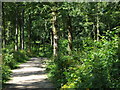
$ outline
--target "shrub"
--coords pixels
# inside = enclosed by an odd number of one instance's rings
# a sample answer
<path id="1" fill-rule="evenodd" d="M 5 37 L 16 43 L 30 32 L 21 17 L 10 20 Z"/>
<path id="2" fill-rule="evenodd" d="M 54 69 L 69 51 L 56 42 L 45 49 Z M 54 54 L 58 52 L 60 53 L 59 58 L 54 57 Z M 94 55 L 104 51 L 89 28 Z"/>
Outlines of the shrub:
<path id="1" fill-rule="evenodd" d="M 2 82 L 3 84 L 10 79 L 11 71 L 11 69 L 13 69 L 17 68 L 19 63 L 24 62 L 27 60 L 28 60 L 28 58 L 25 51 L 21 50 L 16 52 L 17 51 L 10 50 L 6 48 L 7 49 L 3 49 L 3 54 L 2 55 L 3 59 L 2 70 Z"/>
<path id="2" fill-rule="evenodd" d="M 8 79 L 9 81 L 11 73 L 9 66 L 3 65 L 2 66 L 2 81 L 3 85 Z"/>
<path id="3" fill-rule="evenodd" d="M 119 75 L 120 69 L 119 71 L 120 65 L 119 66 L 120 60 L 119 62 L 117 54 L 118 44 L 118 37 L 116 36 L 115 35 L 114 40 L 109 40 L 109 41 L 104 38 L 99 41 L 92 41 L 91 39 L 91 43 L 94 45 L 89 45 L 89 43 L 86 44 L 88 45 L 85 45 L 82 51 L 72 52 L 72 54 L 71 56 L 67 55 L 59 54 L 61 56 L 59 56 L 57 61 L 53 61 L 48 65 L 49 71 L 50 74 L 52 79 L 58 87 L 65 88 L 120 88 L 120 80 Z"/>
<path id="4" fill-rule="evenodd" d="M 59 49 L 60 53 L 64 54 L 64 55 L 68 53 L 68 40 L 66 39 L 61 38 L 58 43 L 59 43 L 58 46 L 59 44 Z"/>
<path id="5" fill-rule="evenodd" d="M 28 60 L 28 58 L 27 54 L 24 50 L 20 50 L 18 51 L 14 51 L 13 58 L 14 56 L 14 59 L 18 62 L 26 62 L 24 61 Z"/>
<path id="6" fill-rule="evenodd" d="M 9 50 L 7 49 L 3 51 L 3 56 L 2 54 L 3 58 L 3 65 L 4 65 L 8 66 L 12 69 L 17 67 L 17 62 L 14 58 L 13 55 L 15 54 L 11 51 L 7 51 Z"/>

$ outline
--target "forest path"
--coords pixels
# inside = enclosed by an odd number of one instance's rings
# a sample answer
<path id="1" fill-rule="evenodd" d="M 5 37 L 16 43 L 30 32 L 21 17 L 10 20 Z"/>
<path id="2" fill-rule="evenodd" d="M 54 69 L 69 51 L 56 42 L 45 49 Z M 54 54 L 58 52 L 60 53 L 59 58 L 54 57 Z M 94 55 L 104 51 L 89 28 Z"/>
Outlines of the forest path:
<path id="1" fill-rule="evenodd" d="M 37 89 L 39 90 L 41 87 L 41 89 L 44 88 L 54 88 L 53 84 L 49 81 L 47 77 L 47 73 L 45 71 L 45 63 L 44 63 L 46 59 L 47 58 L 31 58 L 30 60 L 25 63 L 19 65 L 20 67 L 20 68 L 12 70 L 13 74 L 12 73 L 12 78 L 11 80 L 7 82 L 6 87 L 4 90 L 16 90 L 23 89 L 21 90 L 26 89 L 24 90 L 29 89 Z"/>

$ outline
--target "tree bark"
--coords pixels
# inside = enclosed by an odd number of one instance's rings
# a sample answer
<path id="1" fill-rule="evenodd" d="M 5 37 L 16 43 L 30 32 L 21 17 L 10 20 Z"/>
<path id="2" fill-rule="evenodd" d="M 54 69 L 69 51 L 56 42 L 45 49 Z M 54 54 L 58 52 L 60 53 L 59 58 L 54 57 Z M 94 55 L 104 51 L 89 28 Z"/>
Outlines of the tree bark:
<path id="1" fill-rule="evenodd" d="M 95 40 L 95 24 L 93 22 L 93 30 L 92 28 L 93 36 L 93 40 Z"/>
<path id="2" fill-rule="evenodd" d="M 97 31 L 96 34 L 97 32 L 96 37 L 97 41 L 99 41 L 100 34 L 99 25 L 99 18 L 98 14 L 100 13 L 98 13 L 99 7 L 99 3 L 97 3 L 97 10 L 96 23 L 96 27 Z"/>
<path id="3" fill-rule="evenodd" d="M 53 16 L 52 20 L 52 24 L 53 38 L 53 56 L 56 57 L 58 56 L 58 34 L 57 25 L 57 21 L 56 16 L 57 18 L 56 11 L 52 11 L 52 16 Z"/>
<path id="4" fill-rule="evenodd" d="M 28 42 L 28 52 L 31 52 L 31 13 L 29 16 L 29 25 L 28 34 L 29 32 L 28 37 L 29 41 Z"/>
<path id="5" fill-rule="evenodd" d="M 5 17 L 4 8 L 4 3 L 2 3 L 2 16 L 3 20 L 2 23 L 3 21 L 2 26 L 3 26 L 2 35 L 2 48 L 5 48 L 6 41 L 5 38 L 6 37 L 5 34 L 5 20 L 4 15 Z"/>
<path id="6" fill-rule="evenodd" d="M 22 33 L 21 44 L 22 44 L 21 49 L 24 50 L 24 9 L 22 12 Z"/>
<path id="7" fill-rule="evenodd" d="M 22 49 L 22 18 L 21 16 L 19 20 L 20 32 L 20 49 Z"/>
<path id="8" fill-rule="evenodd" d="M 96 25 L 97 31 L 97 35 L 96 33 L 97 37 L 97 41 L 99 41 L 100 32 L 99 29 L 99 18 L 97 14 L 97 18 L 96 16 L 97 20 L 97 24 Z"/>
<path id="9" fill-rule="evenodd" d="M 18 51 L 18 17 L 17 6 L 16 7 L 16 19 L 15 32 L 15 37 L 16 35 L 15 42 L 15 51 Z"/>
<path id="10" fill-rule="evenodd" d="M 53 33 L 52 29 L 50 33 L 51 37 L 50 35 L 51 42 L 51 46 L 53 46 Z"/>
<path id="11" fill-rule="evenodd" d="M 120 60 L 120 30 L 118 33 L 118 60 Z"/>
<path id="12" fill-rule="evenodd" d="M 68 32 L 68 47 L 69 55 L 71 53 L 72 49 L 72 27 L 71 22 L 71 18 L 68 14 L 68 19 L 67 24 L 68 28 L 67 26 Z"/>

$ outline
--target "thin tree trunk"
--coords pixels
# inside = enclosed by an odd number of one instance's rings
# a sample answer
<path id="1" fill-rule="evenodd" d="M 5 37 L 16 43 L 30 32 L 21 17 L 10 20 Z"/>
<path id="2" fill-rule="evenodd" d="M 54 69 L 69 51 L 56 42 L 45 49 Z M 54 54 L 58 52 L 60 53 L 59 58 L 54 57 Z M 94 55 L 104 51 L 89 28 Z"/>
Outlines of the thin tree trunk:
<path id="1" fill-rule="evenodd" d="M 68 28 L 68 47 L 69 55 L 71 53 L 72 49 L 72 27 L 71 22 L 71 18 L 72 17 L 68 16 L 68 22 L 67 20 Z"/>
<path id="2" fill-rule="evenodd" d="M 93 23 L 93 31 L 92 29 L 93 35 L 93 40 L 95 40 L 95 25 Z"/>
<path id="3" fill-rule="evenodd" d="M 99 27 L 99 18 L 97 14 L 97 26 L 96 24 L 97 32 L 97 41 L 99 41 L 99 34 L 100 36 Z"/>
<path id="4" fill-rule="evenodd" d="M 120 60 L 120 32 L 119 30 L 118 37 L 118 60 Z"/>
<path id="5" fill-rule="evenodd" d="M 52 24 L 53 38 L 53 56 L 56 57 L 58 56 L 58 34 L 57 31 L 58 33 L 57 28 L 57 21 L 56 16 L 57 18 L 56 11 L 52 11 L 53 18 L 52 19 Z"/>
<path id="6" fill-rule="evenodd" d="M 19 22 L 20 30 L 20 49 L 22 49 L 22 23 L 21 22 L 22 18 L 20 16 L 20 22 L 19 20 L 20 24 Z"/>
<path id="7" fill-rule="evenodd" d="M 4 3 L 2 3 L 2 15 L 3 21 L 2 26 L 3 24 L 2 36 L 2 48 L 5 48 L 6 43 L 5 36 L 6 38 L 5 33 L 5 21 L 4 14 L 5 16 L 4 9 Z"/>
<path id="8" fill-rule="evenodd" d="M 21 44 L 22 44 L 21 49 L 24 50 L 24 9 L 22 12 L 22 33 Z"/>
<path id="9" fill-rule="evenodd" d="M 46 38 L 47 34 L 46 36 L 47 28 L 47 21 L 45 19 L 45 32 L 44 30 L 45 34 L 45 37 L 43 43 L 44 41 L 44 53 L 46 56 L 46 52 L 45 49 L 46 51 L 46 46 L 45 42 Z"/>
<path id="10" fill-rule="evenodd" d="M 29 34 L 28 37 L 29 41 L 28 44 L 29 42 L 28 47 L 28 52 L 31 52 L 31 13 L 29 16 L 29 30 L 28 28 L 29 32 L 28 30 Z"/>
<path id="11" fill-rule="evenodd" d="M 90 36 L 86 33 L 88 33 L 88 26 L 83 27 L 85 28 L 85 36 L 89 37 L 87 36 Z M 88 15 L 86 14 L 85 16 L 86 20 L 85 18 L 87 24 L 88 20 Z"/>
<path id="12" fill-rule="evenodd" d="M 53 31 L 51 29 L 50 34 L 50 38 L 52 49 L 51 47 L 53 53 Z"/>
<path id="13" fill-rule="evenodd" d="M 51 46 L 53 46 L 53 31 L 51 29 L 50 35 L 51 33 L 51 38 L 50 36 L 51 42 Z"/>
<path id="14" fill-rule="evenodd" d="M 97 32 L 96 37 L 98 42 L 99 40 L 100 35 L 99 24 L 99 18 L 98 14 L 100 13 L 98 13 L 99 7 L 99 3 L 97 3 L 97 11 L 96 22 L 96 26 Z"/>
<path id="15" fill-rule="evenodd" d="M 18 17 L 17 6 L 16 7 L 16 21 L 15 34 L 16 38 L 15 39 L 15 51 L 18 51 Z"/>

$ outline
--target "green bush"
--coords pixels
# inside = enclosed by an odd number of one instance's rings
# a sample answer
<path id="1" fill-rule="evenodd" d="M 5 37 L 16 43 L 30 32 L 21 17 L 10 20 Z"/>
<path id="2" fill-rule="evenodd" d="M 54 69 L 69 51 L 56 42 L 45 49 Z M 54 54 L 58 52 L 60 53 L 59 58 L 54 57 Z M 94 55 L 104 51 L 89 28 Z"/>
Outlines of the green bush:
<path id="1" fill-rule="evenodd" d="M 24 62 L 29 59 L 28 58 L 27 54 L 24 50 L 20 50 L 18 51 L 14 51 L 13 58 L 18 62 Z"/>
<path id="2" fill-rule="evenodd" d="M 64 55 L 68 53 L 68 40 L 66 39 L 61 38 L 58 43 L 59 47 L 59 49 L 60 53 L 64 54 Z"/>
<path id="3" fill-rule="evenodd" d="M 43 44 L 45 45 L 41 44 L 43 45 L 37 46 L 32 48 L 32 51 L 28 53 L 28 56 L 31 57 L 46 57 L 50 58 L 52 55 L 52 46 L 49 44 Z"/>
<path id="4" fill-rule="evenodd" d="M 9 49 L 4 49 L 3 52 L 3 56 L 2 54 L 3 58 L 3 65 L 4 65 L 8 66 L 12 69 L 17 67 L 17 62 L 14 58 L 13 55 L 15 54 L 13 52 L 8 50 Z"/>
<path id="5" fill-rule="evenodd" d="M 118 37 L 114 35 L 114 39 L 109 41 L 104 38 L 103 38 L 99 41 L 93 41 L 92 39 L 90 43 L 87 43 L 88 40 L 83 42 L 87 44 L 84 46 L 82 51 L 74 52 L 73 51 L 71 56 L 67 55 L 59 54 L 61 56 L 59 56 L 57 61 L 52 60 L 52 62 L 48 64 L 48 68 L 49 74 L 51 78 L 58 87 L 65 88 L 120 88 L 120 79 L 119 75 L 120 69 L 119 71 L 120 66 L 120 62 L 118 59 L 118 55 L 117 51 L 118 47 Z M 91 44 L 93 45 L 90 45 Z"/>
<path id="6" fill-rule="evenodd" d="M 10 70 L 9 66 L 3 65 L 2 66 L 2 82 L 3 84 L 8 80 L 10 79 L 10 76 L 12 72 Z"/>
<path id="7" fill-rule="evenodd" d="M 2 69 L 2 82 L 3 84 L 10 79 L 11 69 L 14 69 L 18 67 L 18 64 L 25 62 L 27 59 L 28 61 L 28 57 L 25 51 L 21 50 L 20 51 L 16 51 L 10 50 L 6 48 L 7 49 L 3 49 L 3 54 L 2 55 L 3 59 L 2 62 L 3 60 Z"/>

